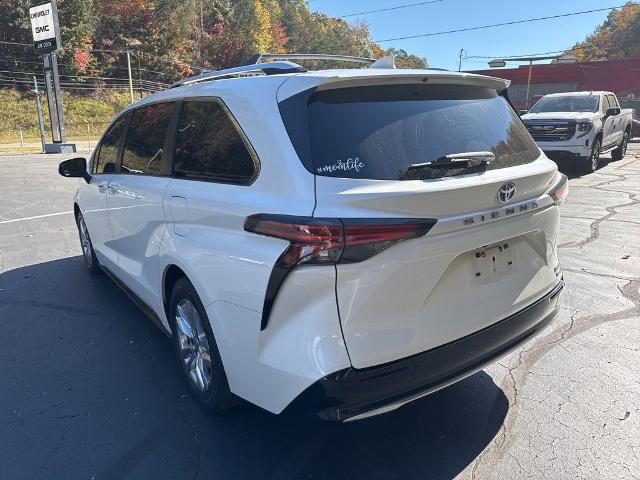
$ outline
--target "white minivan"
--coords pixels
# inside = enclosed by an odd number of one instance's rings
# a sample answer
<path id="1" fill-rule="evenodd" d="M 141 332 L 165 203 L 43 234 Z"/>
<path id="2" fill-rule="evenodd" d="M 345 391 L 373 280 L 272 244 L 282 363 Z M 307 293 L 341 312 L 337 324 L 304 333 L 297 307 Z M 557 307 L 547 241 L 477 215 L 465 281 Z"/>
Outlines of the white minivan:
<path id="1" fill-rule="evenodd" d="M 401 71 L 378 61 L 369 68 L 310 71 L 288 61 L 275 61 L 202 74 L 130 105 L 113 120 L 88 161 L 81 157 L 62 162 L 58 171 L 65 177 L 83 177 L 73 201 L 84 257 L 90 272 L 106 272 L 171 338 L 192 394 L 208 407 L 219 411 L 232 405 L 240 397 L 276 414 L 288 409 L 313 412 L 325 420 L 349 421 L 387 412 L 470 375 L 499 358 L 541 330 L 556 316 L 563 283 L 557 252 L 559 207 L 568 193 L 567 179 L 536 145 L 507 99 L 507 80 L 433 69 Z"/>

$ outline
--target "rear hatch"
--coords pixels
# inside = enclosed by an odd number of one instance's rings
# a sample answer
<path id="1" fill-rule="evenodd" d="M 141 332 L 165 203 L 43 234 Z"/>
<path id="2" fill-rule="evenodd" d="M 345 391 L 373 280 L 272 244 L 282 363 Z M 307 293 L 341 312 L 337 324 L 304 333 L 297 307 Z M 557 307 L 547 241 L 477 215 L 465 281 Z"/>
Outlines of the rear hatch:
<path id="1" fill-rule="evenodd" d="M 520 310 L 553 288 L 556 282 L 558 209 L 546 193 L 558 174 L 554 163 L 546 160 L 507 101 L 492 86 L 440 84 L 434 78 L 419 83 L 351 85 L 341 81 L 339 88 L 323 87 L 304 91 L 281 104 L 282 117 L 302 161 L 316 176 L 316 205 L 314 217 L 377 225 L 391 219 L 432 219 L 437 222 L 426 234 L 395 243 L 362 260 L 352 258 L 337 263 L 336 293 L 344 338 L 353 366 L 363 368 L 396 360 L 451 342 L 488 326 Z"/>

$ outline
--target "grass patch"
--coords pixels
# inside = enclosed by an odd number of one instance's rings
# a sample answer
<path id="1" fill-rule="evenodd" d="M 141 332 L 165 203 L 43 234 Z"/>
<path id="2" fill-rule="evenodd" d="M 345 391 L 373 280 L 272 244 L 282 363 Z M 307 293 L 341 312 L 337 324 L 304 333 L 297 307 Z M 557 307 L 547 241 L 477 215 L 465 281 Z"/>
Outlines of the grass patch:
<path id="1" fill-rule="evenodd" d="M 129 102 L 129 92 L 112 92 L 99 92 L 88 95 L 63 92 L 63 105 L 67 137 L 87 140 L 88 135 L 93 139 L 99 138 L 102 133 L 115 114 L 124 108 Z M 2 110 L 0 117 L 0 143 L 20 144 L 20 131 L 22 131 L 24 143 L 39 142 L 40 138 L 34 95 L 16 90 L 2 89 L 0 93 L 0 103 Z M 49 122 L 49 115 L 46 95 L 41 96 L 45 129 L 48 143 L 52 141 Z"/>

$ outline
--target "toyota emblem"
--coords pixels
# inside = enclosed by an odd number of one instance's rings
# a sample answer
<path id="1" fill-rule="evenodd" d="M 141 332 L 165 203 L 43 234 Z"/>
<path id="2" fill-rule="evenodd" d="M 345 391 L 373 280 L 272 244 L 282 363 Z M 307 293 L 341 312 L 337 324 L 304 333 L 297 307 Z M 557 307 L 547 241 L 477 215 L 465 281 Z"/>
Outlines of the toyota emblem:
<path id="1" fill-rule="evenodd" d="M 512 200 L 515 195 L 516 191 L 516 187 L 514 183 L 510 182 L 506 182 L 498 189 L 497 196 L 499 202 L 503 203 L 507 203 Z"/>

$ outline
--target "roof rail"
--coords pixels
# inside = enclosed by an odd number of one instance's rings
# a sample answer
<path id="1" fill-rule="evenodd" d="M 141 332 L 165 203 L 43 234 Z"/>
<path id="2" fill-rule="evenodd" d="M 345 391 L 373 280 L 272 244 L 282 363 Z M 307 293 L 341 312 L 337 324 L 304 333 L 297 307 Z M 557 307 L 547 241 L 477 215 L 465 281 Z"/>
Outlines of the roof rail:
<path id="1" fill-rule="evenodd" d="M 336 61 L 367 64 L 373 64 L 376 60 L 371 58 L 363 57 L 326 54 L 301 54 L 303 53 L 287 54 L 258 53 L 252 57 L 247 61 L 247 64 L 258 64 L 266 60 L 270 60 L 274 61 L 279 60 L 283 60 L 287 61 L 294 60 L 313 60 Z"/>
<path id="2" fill-rule="evenodd" d="M 169 88 L 173 88 L 203 82 L 243 76 L 268 75 L 306 72 L 306 68 L 291 62 L 284 61 L 280 62 L 273 62 L 257 64 L 249 64 L 237 67 L 214 71 L 206 71 L 200 74 L 186 78 L 172 84 Z"/>

